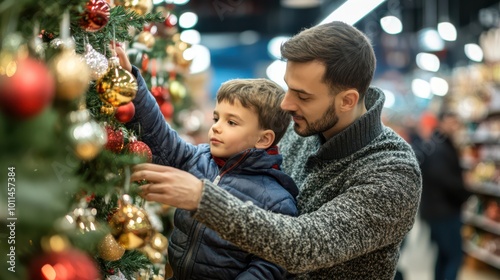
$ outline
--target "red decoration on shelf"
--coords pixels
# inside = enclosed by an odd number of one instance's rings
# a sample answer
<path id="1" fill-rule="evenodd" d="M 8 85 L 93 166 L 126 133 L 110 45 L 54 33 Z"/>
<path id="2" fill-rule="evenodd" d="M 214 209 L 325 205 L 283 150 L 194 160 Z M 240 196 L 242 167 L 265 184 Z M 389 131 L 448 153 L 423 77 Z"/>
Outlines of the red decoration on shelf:
<path id="1" fill-rule="evenodd" d="M 90 32 L 95 32 L 101 30 L 109 22 L 110 16 L 110 5 L 104 0 L 89 0 L 86 4 L 85 9 L 80 19 L 80 25 L 85 31 Z"/>
<path id="2" fill-rule="evenodd" d="M 127 152 L 133 154 L 143 157 L 150 163 L 152 162 L 152 152 L 149 146 L 143 142 L 138 140 L 134 137 L 131 137 L 130 142 L 127 144 L 126 149 Z"/>
<path id="3" fill-rule="evenodd" d="M 34 116 L 38 114 L 52 102 L 55 94 L 55 82 L 54 78 L 47 67 L 42 63 L 34 59 L 27 58 L 25 59 L 11 62 L 15 67 L 15 73 L 12 73 L 9 77 L 0 75 L 0 110 L 9 116 L 21 119 L 26 119 Z"/>
<path id="4" fill-rule="evenodd" d="M 106 146 L 105 144 L 105 149 L 109 150 L 115 153 L 120 153 L 122 150 L 124 146 L 124 136 L 122 130 L 120 129 L 115 130 L 114 128 L 110 126 L 106 126 L 107 135 L 108 139 Z"/>
<path id="5" fill-rule="evenodd" d="M 131 121 L 135 114 L 135 105 L 131 102 L 128 103 L 124 105 L 122 105 L 117 108 L 115 113 L 115 117 L 119 122 L 124 123 Z"/>
<path id="6" fill-rule="evenodd" d="M 155 98 L 159 106 L 161 106 L 163 103 L 169 99 L 169 92 L 168 88 L 161 86 L 155 86 L 151 88 L 151 93 Z"/>
<path id="7" fill-rule="evenodd" d="M 80 251 L 75 249 L 70 249 L 60 252 L 52 252 L 36 256 L 31 262 L 29 266 L 29 279 L 36 280 L 54 279 L 63 280 L 89 280 L 102 279 L 96 265 L 91 257 Z"/>
<path id="8" fill-rule="evenodd" d="M 167 120 L 171 120 L 173 116 L 174 112 L 174 107 L 172 103 L 168 101 L 166 102 L 165 102 L 160 106 L 160 110 L 162 113 L 166 121 Z"/>

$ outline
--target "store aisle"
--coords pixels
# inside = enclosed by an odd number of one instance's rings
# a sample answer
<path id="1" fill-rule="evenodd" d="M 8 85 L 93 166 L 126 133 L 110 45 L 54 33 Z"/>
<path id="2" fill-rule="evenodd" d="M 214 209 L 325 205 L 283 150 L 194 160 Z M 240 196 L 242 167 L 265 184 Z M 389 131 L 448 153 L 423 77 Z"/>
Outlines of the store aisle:
<path id="1" fill-rule="evenodd" d="M 426 225 L 417 219 L 413 229 L 410 232 L 407 238 L 405 246 L 402 251 L 399 264 L 400 269 L 404 274 L 404 280 L 433 280 L 433 266 L 436 248 L 430 243 L 429 236 L 429 231 Z M 464 265 L 459 275 L 459 280 L 500 280 L 500 271 L 496 271 L 487 266 L 473 259 L 466 258 Z"/>

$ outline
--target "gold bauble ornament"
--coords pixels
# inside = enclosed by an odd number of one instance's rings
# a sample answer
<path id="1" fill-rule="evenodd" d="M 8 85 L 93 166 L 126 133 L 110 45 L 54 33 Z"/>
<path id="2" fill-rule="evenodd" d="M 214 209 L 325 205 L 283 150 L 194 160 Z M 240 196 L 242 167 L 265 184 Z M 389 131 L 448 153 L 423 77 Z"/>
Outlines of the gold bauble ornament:
<path id="1" fill-rule="evenodd" d="M 178 66 L 182 69 L 188 69 L 192 63 L 194 57 L 193 55 L 193 51 L 191 48 L 192 45 L 179 39 L 181 38 L 174 35 L 173 40 L 175 44 L 167 46 L 166 48 L 166 52 L 172 60 L 174 64 Z"/>
<path id="2" fill-rule="evenodd" d="M 151 49 L 154 45 L 156 40 L 154 36 L 151 32 L 147 31 L 141 31 L 137 37 L 137 42 L 143 45 L 148 49 Z"/>
<path id="3" fill-rule="evenodd" d="M 110 116 L 115 114 L 116 108 L 112 106 L 112 105 L 108 103 L 104 103 L 101 107 L 100 110 L 101 114 Z"/>
<path id="4" fill-rule="evenodd" d="M 115 261 L 121 259 L 125 252 L 125 248 L 122 247 L 115 239 L 111 234 L 108 234 L 99 242 L 98 247 L 98 253 L 99 257 L 107 261 Z"/>
<path id="5" fill-rule="evenodd" d="M 143 15 L 152 11 L 153 7 L 153 3 L 152 0 L 115 0 L 114 3 L 115 6 L 122 6 L 128 9 L 135 11 L 138 15 Z"/>
<path id="6" fill-rule="evenodd" d="M 91 72 L 83 57 L 75 53 L 74 50 L 68 49 L 63 49 L 63 51 L 51 60 L 50 67 L 56 79 L 56 98 L 67 100 L 73 100 L 82 95 L 88 89 L 89 83 L 91 80 Z"/>
<path id="7" fill-rule="evenodd" d="M 140 249 L 140 251 L 144 254 L 145 254 L 152 263 L 161 263 L 164 261 L 164 257 L 162 253 L 159 251 L 153 248 L 149 245 L 147 245 Z"/>
<path id="8" fill-rule="evenodd" d="M 131 73 L 120 66 L 118 57 L 111 57 L 109 60 L 109 67 L 106 73 L 98 79 L 96 88 L 100 98 L 104 102 L 116 107 L 126 104 L 133 100 L 135 98 L 138 88 L 136 78 Z"/>
<path id="9" fill-rule="evenodd" d="M 81 160 L 91 160 L 102 150 L 107 141 L 107 133 L 104 127 L 91 118 L 89 110 L 78 110 L 70 113 L 68 117 L 69 121 L 69 127 L 67 131 L 68 138 L 75 153 Z"/>
<path id="10" fill-rule="evenodd" d="M 134 249 L 142 247 L 150 241 L 153 231 L 150 221 L 145 210 L 131 203 L 129 195 L 123 195 L 119 202 L 119 209 L 114 213 L 109 222 L 111 229 L 111 233 L 121 246 L 127 249 Z"/>
<path id="11" fill-rule="evenodd" d="M 158 232 L 156 232 L 152 237 L 150 241 L 150 245 L 152 248 L 161 252 L 165 252 L 168 248 L 168 239 L 162 234 Z"/>
<path id="12" fill-rule="evenodd" d="M 186 96 L 187 91 L 185 86 L 180 82 L 176 80 L 170 80 L 169 83 L 169 90 L 171 98 L 174 103 L 177 103 L 184 99 Z"/>

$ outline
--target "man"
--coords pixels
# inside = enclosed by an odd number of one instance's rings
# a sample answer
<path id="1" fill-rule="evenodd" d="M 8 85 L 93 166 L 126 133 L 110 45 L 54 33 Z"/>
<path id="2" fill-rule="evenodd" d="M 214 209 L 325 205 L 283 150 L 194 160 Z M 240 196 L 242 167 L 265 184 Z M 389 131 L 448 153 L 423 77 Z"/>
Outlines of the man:
<path id="1" fill-rule="evenodd" d="M 139 164 L 134 169 L 132 180 L 149 180 L 149 184 L 141 186 L 145 198 L 192 211 L 193 217 L 216 231 L 224 238 L 246 250 L 283 267 L 300 279 L 394 279 L 400 244 L 413 225 L 421 194 L 421 176 L 419 167 L 411 147 L 392 130 L 381 123 L 384 95 L 381 90 L 369 87 L 375 70 L 375 57 L 372 46 L 366 36 L 354 27 L 341 22 L 332 22 L 302 31 L 282 45 L 282 55 L 287 61 L 285 80 L 289 87 L 281 106 L 293 116 L 293 123 L 279 145 L 284 157 L 283 170 L 292 176 L 301 190 L 297 199 L 300 217 L 289 217 L 262 210 L 248 202 L 241 201 L 208 180 L 200 180 L 190 174 L 173 168 L 152 164 Z M 143 141 L 159 141 L 152 133 L 142 137 Z"/>

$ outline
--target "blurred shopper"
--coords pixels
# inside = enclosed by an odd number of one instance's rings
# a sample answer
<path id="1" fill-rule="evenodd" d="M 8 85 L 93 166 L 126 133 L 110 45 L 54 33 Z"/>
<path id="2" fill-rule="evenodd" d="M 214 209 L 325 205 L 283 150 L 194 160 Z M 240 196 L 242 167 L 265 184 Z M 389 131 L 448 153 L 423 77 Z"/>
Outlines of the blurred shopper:
<path id="1" fill-rule="evenodd" d="M 435 264 L 434 280 L 456 280 L 463 260 L 461 229 L 461 211 L 462 205 L 467 199 L 470 193 L 466 190 L 458 150 L 453 140 L 454 133 L 460 130 L 462 124 L 458 115 L 450 112 L 443 112 L 438 117 L 438 123 L 430 138 L 419 147 L 413 147 L 420 150 L 417 154 L 422 156 L 419 160 L 422 169 L 423 187 L 420 209 L 421 219 L 428 224 L 430 228 L 431 241 L 437 246 L 437 258 Z"/>

